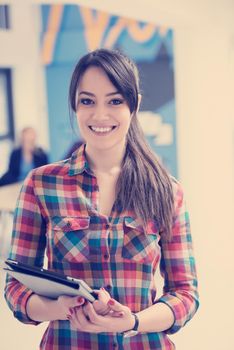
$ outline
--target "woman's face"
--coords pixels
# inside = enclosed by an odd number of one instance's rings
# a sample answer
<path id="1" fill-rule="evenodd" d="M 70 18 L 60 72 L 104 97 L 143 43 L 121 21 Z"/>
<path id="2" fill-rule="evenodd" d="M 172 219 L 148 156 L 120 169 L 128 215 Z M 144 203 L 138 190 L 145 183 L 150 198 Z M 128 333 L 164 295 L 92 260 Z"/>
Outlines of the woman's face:
<path id="1" fill-rule="evenodd" d="M 22 131 L 21 138 L 21 142 L 22 146 L 25 151 L 33 151 L 35 147 L 36 141 L 36 133 L 34 129 L 28 127 Z"/>
<path id="2" fill-rule="evenodd" d="M 86 70 L 81 79 L 78 87 L 77 96 L 77 111 L 76 111 L 78 123 L 82 138 L 85 140 L 88 146 L 100 150 L 106 150 L 111 149 L 122 144 L 123 148 L 125 147 L 125 142 L 131 119 L 131 114 L 127 102 L 117 89 L 111 82 L 105 72 L 101 68 L 95 67 L 91 67 Z"/>

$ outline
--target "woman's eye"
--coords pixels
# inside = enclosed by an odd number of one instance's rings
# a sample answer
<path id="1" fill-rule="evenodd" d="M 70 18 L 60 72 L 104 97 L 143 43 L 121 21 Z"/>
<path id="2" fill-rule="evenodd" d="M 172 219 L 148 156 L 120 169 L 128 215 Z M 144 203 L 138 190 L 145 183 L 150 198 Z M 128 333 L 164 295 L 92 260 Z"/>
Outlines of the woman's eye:
<path id="1" fill-rule="evenodd" d="M 84 105 L 90 105 L 94 103 L 93 100 L 92 100 L 88 98 L 82 98 L 81 100 L 80 98 L 80 103 Z"/>
<path id="2" fill-rule="evenodd" d="M 123 103 L 123 100 L 121 99 L 112 99 L 110 102 L 110 104 L 115 105 L 119 105 Z"/>

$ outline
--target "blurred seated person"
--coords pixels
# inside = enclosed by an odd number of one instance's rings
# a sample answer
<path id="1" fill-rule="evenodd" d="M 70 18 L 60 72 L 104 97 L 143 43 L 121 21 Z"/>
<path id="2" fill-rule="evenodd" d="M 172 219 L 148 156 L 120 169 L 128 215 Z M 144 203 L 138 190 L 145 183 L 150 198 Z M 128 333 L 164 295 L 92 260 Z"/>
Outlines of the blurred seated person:
<path id="1" fill-rule="evenodd" d="M 9 167 L 7 171 L 0 179 L 0 186 L 8 185 L 11 184 L 23 181 L 29 172 L 33 169 L 39 167 L 43 165 L 48 164 L 48 158 L 46 153 L 40 148 L 36 146 L 36 134 L 35 130 L 31 127 L 25 127 L 21 132 L 20 142 L 20 146 L 12 151 L 9 162 Z"/>

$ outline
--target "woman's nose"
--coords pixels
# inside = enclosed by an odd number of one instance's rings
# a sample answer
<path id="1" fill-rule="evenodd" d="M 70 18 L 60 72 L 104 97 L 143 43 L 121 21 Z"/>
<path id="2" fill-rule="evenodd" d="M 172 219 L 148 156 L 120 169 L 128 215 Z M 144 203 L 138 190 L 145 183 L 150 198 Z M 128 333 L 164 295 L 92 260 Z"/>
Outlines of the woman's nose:
<path id="1" fill-rule="evenodd" d="M 105 120 L 109 118 L 108 110 L 107 110 L 105 106 L 99 105 L 100 106 L 95 106 L 95 108 L 94 108 L 92 116 L 93 120 Z"/>

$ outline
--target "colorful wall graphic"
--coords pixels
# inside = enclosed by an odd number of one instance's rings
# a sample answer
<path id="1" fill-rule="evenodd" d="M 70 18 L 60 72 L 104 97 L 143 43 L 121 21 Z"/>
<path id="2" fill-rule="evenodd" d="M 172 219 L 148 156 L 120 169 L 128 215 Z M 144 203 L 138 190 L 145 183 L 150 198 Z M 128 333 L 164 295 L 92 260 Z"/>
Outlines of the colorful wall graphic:
<path id="1" fill-rule="evenodd" d="M 69 122 L 68 99 L 68 91 L 69 81 L 76 61 L 84 54 L 89 51 L 101 47 L 121 49 L 134 60 L 139 68 L 141 79 L 141 89 L 143 97 L 143 101 L 139 115 L 140 121 L 148 141 L 153 149 L 161 158 L 171 173 L 177 177 L 176 125 L 176 119 L 174 85 L 173 44 L 173 33 L 171 29 L 154 25 L 149 23 L 145 23 L 128 18 L 116 16 L 96 10 L 75 5 L 41 5 L 41 11 L 43 25 L 41 43 L 42 57 L 46 72 L 51 151 L 51 161 L 62 159 L 71 145 L 77 138 L 72 131 Z"/>

